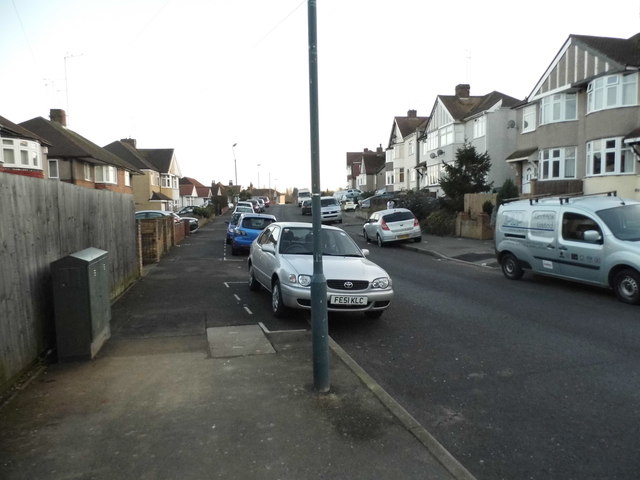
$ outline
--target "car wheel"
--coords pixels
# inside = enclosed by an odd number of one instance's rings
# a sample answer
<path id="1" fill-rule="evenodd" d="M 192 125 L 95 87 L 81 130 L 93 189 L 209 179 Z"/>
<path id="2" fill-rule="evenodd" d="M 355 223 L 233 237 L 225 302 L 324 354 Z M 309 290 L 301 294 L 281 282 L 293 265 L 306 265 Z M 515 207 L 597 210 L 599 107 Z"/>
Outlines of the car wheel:
<path id="1" fill-rule="evenodd" d="M 415 243 L 418 243 L 422 241 L 422 237 L 415 237 L 414 240 Z"/>
<path id="2" fill-rule="evenodd" d="M 505 277 L 511 280 L 518 280 L 523 276 L 524 272 L 515 256 L 511 254 L 506 254 L 502 257 L 501 264 L 502 271 Z"/>
<path id="3" fill-rule="evenodd" d="M 384 311 L 385 310 L 372 310 L 370 311 L 366 311 L 365 313 L 365 317 L 369 318 L 376 319 L 381 317 Z"/>
<path id="4" fill-rule="evenodd" d="M 613 283 L 614 290 L 617 297 L 622 302 L 630 304 L 640 304 L 640 274 L 636 271 L 632 269 L 623 269 L 615 275 Z"/>
<path id="5" fill-rule="evenodd" d="M 249 280 L 248 282 L 249 290 L 254 291 L 256 291 L 260 289 L 260 285 L 258 281 L 255 278 L 254 271 L 252 266 L 250 266 L 249 269 Z"/>
<path id="6" fill-rule="evenodd" d="M 377 244 L 379 247 L 383 247 L 384 245 L 384 244 L 380 235 L 377 235 Z"/>
<path id="7" fill-rule="evenodd" d="M 273 315 L 277 318 L 283 318 L 286 312 L 286 308 L 283 303 L 281 289 L 279 281 L 275 280 L 272 287 L 272 311 Z"/>
<path id="8" fill-rule="evenodd" d="M 365 229 L 363 229 L 363 234 L 364 240 L 368 243 L 370 243 L 370 238 L 369 238 Z"/>

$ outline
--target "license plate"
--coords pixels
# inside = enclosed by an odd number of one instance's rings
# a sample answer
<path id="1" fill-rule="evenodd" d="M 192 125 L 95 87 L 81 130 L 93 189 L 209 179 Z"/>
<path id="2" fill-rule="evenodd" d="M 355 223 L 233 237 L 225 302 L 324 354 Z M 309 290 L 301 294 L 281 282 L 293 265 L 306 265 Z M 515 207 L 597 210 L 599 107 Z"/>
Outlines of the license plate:
<path id="1" fill-rule="evenodd" d="M 330 298 L 330 303 L 336 305 L 365 305 L 369 302 L 366 296 L 342 296 L 332 295 Z"/>
<path id="2" fill-rule="evenodd" d="M 401 234 L 403 235 L 398 235 L 397 238 L 400 239 L 405 239 L 409 238 L 410 235 L 408 234 Z"/>

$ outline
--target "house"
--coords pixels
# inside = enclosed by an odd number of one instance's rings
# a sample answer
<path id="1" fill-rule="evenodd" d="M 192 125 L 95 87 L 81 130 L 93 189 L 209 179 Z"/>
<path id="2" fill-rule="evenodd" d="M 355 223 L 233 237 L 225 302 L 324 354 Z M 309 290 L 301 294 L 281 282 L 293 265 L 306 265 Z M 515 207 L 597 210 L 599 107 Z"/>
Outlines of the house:
<path id="1" fill-rule="evenodd" d="M 179 186 L 180 170 L 173 149 L 138 149 L 136 140 L 132 138 L 117 140 L 103 148 L 133 164 L 141 171 L 142 175 L 133 178 L 133 191 L 136 210 L 150 209 L 172 211 L 178 208 L 180 204 L 180 193 Z"/>
<path id="2" fill-rule="evenodd" d="M 396 192 L 418 188 L 418 174 L 416 168 L 420 162 L 420 153 L 418 149 L 418 142 L 430 117 L 417 116 L 417 110 L 409 110 L 406 117 L 395 116 L 392 126 L 386 155 L 385 174 L 385 182 L 387 191 Z"/>
<path id="3" fill-rule="evenodd" d="M 381 145 L 375 152 L 367 149 L 360 154 L 360 159 L 356 162 L 360 165 L 359 172 L 356 178 L 356 188 L 364 192 L 374 191 L 385 186 L 385 170 L 386 158 Z"/>
<path id="4" fill-rule="evenodd" d="M 46 178 L 54 179 L 70 183 L 87 188 L 104 189 L 127 194 L 133 193 L 132 186 L 132 177 L 142 173 L 134 166 L 75 132 L 67 128 L 65 111 L 60 109 L 50 109 L 50 121 L 40 116 L 19 124 L 51 143 L 48 149 Z"/>
<path id="5" fill-rule="evenodd" d="M 440 180 L 444 163 L 450 163 L 455 160 L 457 151 L 465 142 L 475 147 L 477 152 L 489 154 L 492 165 L 486 182 L 499 188 L 508 178 L 513 178 L 514 172 L 505 161 L 506 157 L 514 151 L 516 143 L 515 122 L 516 115 L 513 108 L 522 101 L 496 91 L 480 96 L 471 96 L 469 84 L 460 84 L 456 86 L 454 95 L 439 95 L 436 99 L 424 133 L 420 140 L 421 160 L 418 165 L 421 178 L 420 186 L 441 195 Z"/>
<path id="6" fill-rule="evenodd" d="M 346 152 L 346 163 L 347 185 L 350 189 L 356 188 L 356 177 L 360 174 L 361 158 L 362 152 Z M 366 147 L 363 151 L 367 151 Z"/>
<path id="7" fill-rule="evenodd" d="M 180 207 L 189 206 L 204 206 L 211 202 L 212 192 L 211 188 L 204 185 L 195 179 L 188 177 L 183 177 L 179 179 L 180 199 Z"/>
<path id="8" fill-rule="evenodd" d="M 39 178 L 45 178 L 46 164 L 46 158 L 49 146 L 49 142 L 32 132 L 23 127 L 12 122 L 4 117 L 0 116 L 0 142 L 3 146 L 0 150 L 0 172 L 3 172 Z"/>
<path id="9" fill-rule="evenodd" d="M 570 35 L 534 87 L 526 101 L 516 107 L 517 116 L 515 125 L 518 132 L 516 147 L 506 160 L 517 172 L 517 183 L 523 195 L 555 194 L 576 192 L 593 193 L 616 190 L 620 196 L 640 199 L 640 183 L 638 162 L 640 158 L 640 108 L 639 101 L 640 33 L 626 39 L 577 35 Z"/>

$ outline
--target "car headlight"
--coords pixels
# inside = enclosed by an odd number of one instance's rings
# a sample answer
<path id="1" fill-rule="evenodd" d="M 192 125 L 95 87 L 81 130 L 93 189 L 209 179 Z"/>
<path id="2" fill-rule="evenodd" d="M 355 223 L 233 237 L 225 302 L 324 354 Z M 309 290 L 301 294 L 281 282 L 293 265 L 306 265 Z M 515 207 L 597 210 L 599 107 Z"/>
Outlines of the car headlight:
<path id="1" fill-rule="evenodd" d="M 298 282 L 300 285 L 305 287 L 310 286 L 311 282 L 311 276 L 307 275 L 299 275 L 298 278 Z"/>
<path id="2" fill-rule="evenodd" d="M 381 277 L 373 280 L 371 284 L 372 288 L 376 288 L 385 289 L 390 287 L 391 285 L 391 279 L 387 277 Z"/>
<path id="3" fill-rule="evenodd" d="M 236 235 L 241 236 L 246 236 L 247 234 L 246 232 L 240 229 L 236 229 L 235 232 Z"/>

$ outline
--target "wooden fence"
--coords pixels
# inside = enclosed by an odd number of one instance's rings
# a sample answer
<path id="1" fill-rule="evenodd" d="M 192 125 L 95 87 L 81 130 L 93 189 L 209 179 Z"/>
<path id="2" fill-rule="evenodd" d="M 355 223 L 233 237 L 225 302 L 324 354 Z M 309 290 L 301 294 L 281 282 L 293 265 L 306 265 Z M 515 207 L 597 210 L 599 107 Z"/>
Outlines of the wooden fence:
<path id="1" fill-rule="evenodd" d="M 134 196 L 102 190 L 87 189 L 62 182 L 19 176 L 0 172 L 0 393 L 55 344 L 54 318 L 50 263 L 89 246 L 108 251 L 111 300 L 120 294 L 140 276 L 140 266 L 137 255 L 137 227 L 134 218 Z"/>

